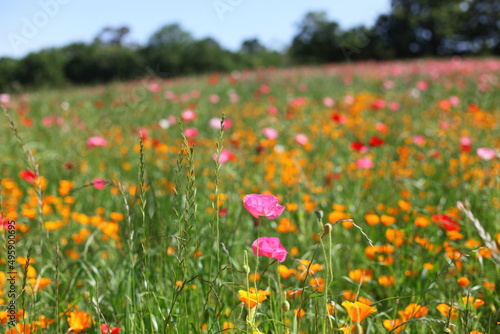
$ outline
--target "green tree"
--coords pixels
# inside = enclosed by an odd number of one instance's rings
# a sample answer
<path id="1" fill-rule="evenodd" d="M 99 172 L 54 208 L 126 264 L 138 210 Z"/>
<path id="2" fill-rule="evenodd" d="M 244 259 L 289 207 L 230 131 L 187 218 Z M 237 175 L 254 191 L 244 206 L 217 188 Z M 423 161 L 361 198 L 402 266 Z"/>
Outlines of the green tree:
<path id="1" fill-rule="evenodd" d="M 300 63 L 315 63 L 339 61 L 344 59 L 344 55 L 341 49 L 341 38 L 342 32 L 339 26 L 336 22 L 329 22 L 325 12 L 309 12 L 303 19 L 299 25 L 299 32 L 293 39 L 292 44 L 289 50 L 289 54 L 293 61 Z"/>
<path id="2" fill-rule="evenodd" d="M 64 68 L 66 59 L 60 49 L 48 49 L 35 53 L 30 53 L 19 61 L 15 75 L 20 84 L 26 87 L 62 87 L 67 82 L 64 73 Z"/>
<path id="3" fill-rule="evenodd" d="M 15 59 L 11 58 L 0 58 L 0 93 L 4 92 L 8 92 L 14 90 L 17 81 L 16 76 L 17 70 L 18 72 L 18 67 L 19 61 Z"/>

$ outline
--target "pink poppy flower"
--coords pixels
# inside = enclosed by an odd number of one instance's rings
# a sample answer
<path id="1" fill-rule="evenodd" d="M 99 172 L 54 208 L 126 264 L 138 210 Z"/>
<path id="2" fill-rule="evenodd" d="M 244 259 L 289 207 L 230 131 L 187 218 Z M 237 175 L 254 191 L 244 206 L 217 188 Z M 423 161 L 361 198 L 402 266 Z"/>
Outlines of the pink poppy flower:
<path id="1" fill-rule="evenodd" d="M 230 161 L 234 161 L 236 158 L 235 154 L 231 151 L 226 149 L 223 149 L 220 154 L 219 159 L 219 164 L 223 164 L 226 162 Z M 215 154 L 213 154 L 212 158 L 216 161 L 217 159 L 217 155 Z"/>
<path id="2" fill-rule="evenodd" d="M 51 116 L 47 116 L 42 119 L 42 124 L 45 126 L 49 126 L 53 125 L 54 121 L 54 118 Z"/>
<path id="3" fill-rule="evenodd" d="M 460 138 L 460 150 L 464 151 L 465 152 L 470 152 L 472 148 L 471 145 L 472 145 L 472 141 L 470 137 L 465 136 Z"/>
<path id="4" fill-rule="evenodd" d="M 213 94 L 209 96 L 209 102 L 214 104 L 219 102 L 220 99 L 218 95 L 217 94 Z"/>
<path id="5" fill-rule="evenodd" d="M 329 97 L 325 97 L 323 100 L 323 105 L 326 107 L 333 107 L 335 102 L 334 101 L 333 99 Z"/>
<path id="6" fill-rule="evenodd" d="M 200 95 L 200 91 L 196 90 L 195 90 L 191 92 L 191 96 L 193 99 L 197 99 L 199 98 L 201 94 Z"/>
<path id="7" fill-rule="evenodd" d="M 278 138 L 278 131 L 273 128 L 265 127 L 262 131 L 265 137 L 270 140 L 274 140 Z"/>
<path id="8" fill-rule="evenodd" d="M 160 90 L 160 85 L 157 83 L 150 83 L 148 86 L 149 91 L 155 93 L 159 92 Z"/>
<path id="9" fill-rule="evenodd" d="M 171 91 L 166 91 L 164 95 L 165 99 L 172 100 L 174 100 L 176 98 L 176 94 Z"/>
<path id="10" fill-rule="evenodd" d="M 383 87 L 386 89 L 390 89 L 394 88 L 394 81 L 390 80 L 386 80 L 383 84 Z"/>
<path id="11" fill-rule="evenodd" d="M 451 96 L 449 99 L 449 101 L 452 106 L 456 106 L 460 103 L 460 99 L 456 96 Z"/>
<path id="12" fill-rule="evenodd" d="M 196 128 L 186 128 L 184 131 L 184 136 L 185 134 L 186 138 L 193 138 L 197 136 L 199 132 L 198 131 Z"/>
<path id="13" fill-rule="evenodd" d="M 1 227 L 6 230 L 10 229 L 9 228 L 9 226 L 13 226 L 15 229 L 16 225 L 14 224 L 11 225 L 9 219 L 6 218 L 1 215 L 0 216 L 0 227 Z"/>
<path id="14" fill-rule="evenodd" d="M 107 140 L 103 137 L 99 136 L 96 136 L 88 138 L 87 142 L 87 146 L 90 148 L 97 147 L 103 147 L 107 146 Z"/>
<path id="15" fill-rule="evenodd" d="M 270 87 L 267 85 L 261 85 L 259 88 L 259 92 L 263 94 L 266 94 L 270 92 Z"/>
<path id="16" fill-rule="evenodd" d="M 374 164 L 370 158 L 366 157 L 365 157 L 358 160 L 357 159 L 356 165 L 358 169 L 370 169 L 374 167 Z"/>
<path id="17" fill-rule="evenodd" d="M 221 126 L 221 118 L 211 118 L 209 122 L 210 127 L 216 130 L 220 130 Z M 229 119 L 225 119 L 224 124 L 224 130 L 227 130 L 232 127 L 233 123 L 233 121 Z"/>
<path id="18" fill-rule="evenodd" d="M 173 115 L 169 115 L 171 116 L 168 116 L 167 121 L 171 124 L 169 125 L 173 125 L 177 123 L 177 118 Z"/>
<path id="19" fill-rule="evenodd" d="M 308 137 L 305 134 L 301 133 L 300 133 L 295 136 L 295 142 L 300 145 L 302 145 L 302 146 L 307 144 L 309 140 L 308 141 Z"/>
<path id="20" fill-rule="evenodd" d="M 107 184 L 106 180 L 105 180 L 101 178 L 94 178 L 92 181 L 92 186 L 93 184 L 94 188 L 99 190 L 105 188 Z"/>
<path id="21" fill-rule="evenodd" d="M 4 104 L 8 104 L 10 100 L 10 95 L 8 94 L 0 94 L 0 105 Z"/>
<path id="22" fill-rule="evenodd" d="M 144 138 L 142 139 L 146 139 L 149 135 L 149 130 L 146 128 L 138 128 L 136 132 L 138 136 Z"/>
<path id="23" fill-rule="evenodd" d="M 353 104 L 355 102 L 355 98 L 351 95 L 346 95 L 344 98 L 344 103 L 348 104 L 349 105 Z"/>
<path id="24" fill-rule="evenodd" d="M 274 258 L 280 262 L 284 262 L 288 253 L 284 247 L 280 242 L 280 239 L 275 237 L 261 237 L 254 241 L 252 245 L 252 250 L 255 255 L 260 256 L 265 256 L 270 258 Z"/>
<path id="25" fill-rule="evenodd" d="M 181 114 L 181 119 L 185 122 L 187 122 L 195 120 L 197 118 L 197 114 L 193 111 L 189 109 L 188 110 L 184 110 Z"/>
<path id="26" fill-rule="evenodd" d="M 187 93 L 183 93 L 180 98 L 181 102 L 186 102 L 190 99 L 190 95 Z"/>
<path id="27" fill-rule="evenodd" d="M 244 197 L 243 202 L 244 206 L 250 214 L 256 218 L 260 216 L 266 217 L 271 220 L 276 218 L 284 212 L 285 206 L 278 205 L 279 199 L 273 195 L 265 194 L 249 194 Z"/>
<path id="28" fill-rule="evenodd" d="M 398 111 L 400 108 L 400 103 L 396 102 L 390 102 L 389 105 L 389 109 L 393 111 Z"/>
<path id="29" fill-rule="evenodd" d="M 295 109 L 296 108 L 303 106 L 306 104 L 306 99 L 303 97 L 297 97 L 289 101 L 289 106 Z"/>
<path id="30" fill-rule="evenodd" d="M 417 136 L 413 136 L 412 140 L 415 145 L 422 146 L 425 144 L 425 137 L 420 135 L 415 135 Z"/>
<path id="31" fill-rule="evenodd" d="M 494 149 L 488 148 L 478 148 L 477 151 L 478 156 L 482 159 L 485 160 L 491 160 L 497 157 L 497 153 Z"/>
<path id="32" fill-rule="evenodd" d="M 236 103 L 240 101 L 240 98 L 238 94 L 233 92 L 229 94 L 229 99 L 231 103 Z"/>
<path id="33" fill-rule="evenodd" d="M 471 138 L 466 136 L 460 138 L 460 144 L 466 146 L 471 146 L 472 142 Z"/>
<path id="34" fill-rule="evenodd" d="M 429 85 L 428 82 L 424 81 L 419 81 L 418 83 L 417 81 L 416 87 L 417 89 L 422 91 L 427 89 Z"/>
<path id="35" fill-rule="evenodd" d="M 269 106 L 267 110 L 269 114 L 274 115 L 278 113 L 278 111 L 277 107 L 273 106 Z"/>
<path id="36" fill-rule="evenodd" d="M 385 107 L 386 103 L 383 99 L 379 99 L 375 101 L 371 104 L 371 108 L 374 110 L 378 110 L 381 109 Z"/>

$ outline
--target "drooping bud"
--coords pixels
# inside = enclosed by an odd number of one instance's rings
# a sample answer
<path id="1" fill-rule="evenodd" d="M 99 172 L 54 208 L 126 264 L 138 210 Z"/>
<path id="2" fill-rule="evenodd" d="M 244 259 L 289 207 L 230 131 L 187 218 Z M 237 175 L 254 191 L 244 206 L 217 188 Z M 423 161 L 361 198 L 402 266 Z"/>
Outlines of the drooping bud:
<path id="1" fill-rule="evenodd" d="M 332 229 L 332 224 L 328 223 L 324 225 L 324 228 L 323 233 L 326 235 L 330 233 Z"/>
<path id="2" fill-rule="evenodd" d="M 323 217 L 324 215 L 322 210 L 316 210 L 315 213 L 318 220 L 319 221 L 321 222 L 323 219 Z"/>

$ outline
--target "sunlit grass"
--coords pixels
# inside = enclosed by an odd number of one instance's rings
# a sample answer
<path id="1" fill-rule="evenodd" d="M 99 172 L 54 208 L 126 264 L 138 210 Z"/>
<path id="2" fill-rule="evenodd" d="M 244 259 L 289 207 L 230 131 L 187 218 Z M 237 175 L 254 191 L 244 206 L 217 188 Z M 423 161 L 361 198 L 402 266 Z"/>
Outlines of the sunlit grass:
<path id="1" fill-rule="evenodd" d="M 167 81 L 154 79 L 108 86 L 10 96 L 0 127 L 1 214 L 4 236 L 0 322 L 8 334 L 23 332 L 23 326 L 36 333 L 73 332 L 96 333 L 257 333 L 385 333 L 441 333 L 448 328 L 456 333 L 493 333 L 498 330 L 499 293 L 499 159 L 498 98 L 500 62 L 494 59 L 373 63 L 286 70 L 264 70 Z M 17 331 L 9 327 L 8 306 L 12 298 L 8 297 L 7 221 L 16 220 L 17 294 Z M 247 194 L 272 194 L 285 209 L 278 216 L 267 219 L 269 211 L 249 211 L 242 201 Z M 260 258 L 251 244 L 261 238 L 278 238 L 287 255 L 264 243 Z"/>

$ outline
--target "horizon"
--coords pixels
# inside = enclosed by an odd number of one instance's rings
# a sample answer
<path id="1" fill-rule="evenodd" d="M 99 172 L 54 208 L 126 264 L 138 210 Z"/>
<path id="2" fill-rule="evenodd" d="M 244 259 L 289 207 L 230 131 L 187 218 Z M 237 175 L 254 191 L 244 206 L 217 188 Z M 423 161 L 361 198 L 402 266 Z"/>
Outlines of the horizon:
<path id="1" fill-rule="evenodd" d="M 138 4 L 130 0 L 120 1 L 112 0 L 102 4 L 95 0 L 79 3 L 72 0 L 39 0 L 26 4 L 16 3 L 0 4 L 0 10 L 5 13 L 9 11 L 13 13 L 0 22 L 0 57 L 21 58 L 30 53 L 45 49 L 62 47 L 74 43 L 90 43 L 106 27 L 118 28 L 124 25 L 131 29 L 125 40 L 127 44 L 145 45 L 151 35 L 165 25 L 177 23 L 196 39 L 213 38 L 224 48 L 231 51 L 237 51 L 245 40 L 256 38 L 265 46 L 274 50 L 281 51 L 287 48 L 298 31 L 297 26 L 307 13 L 313 11 L 325 11 L 329 20 L 337 22 L 343 30 L 361 25 L 372 26 L 378 16 L 390 10 L 390 0 L 353 0 L 347 4 L 343 3 L 332 4 L 324 0 L 314 0 L 307 3 L 265 3 L 261 0 L 256 0 L 250 3 L 244 0 L 213 0 L 198 7 L 195 0 L 189 0 L 181 6 L 174 7 L 163 1 L 151 0 Z M 88 22 L 88 17 L 92 17 L 92 21 Z M 364 8 L 362 12 L 357 9 Z M 96 8 L 100 9 L 96 14 Z"/>

